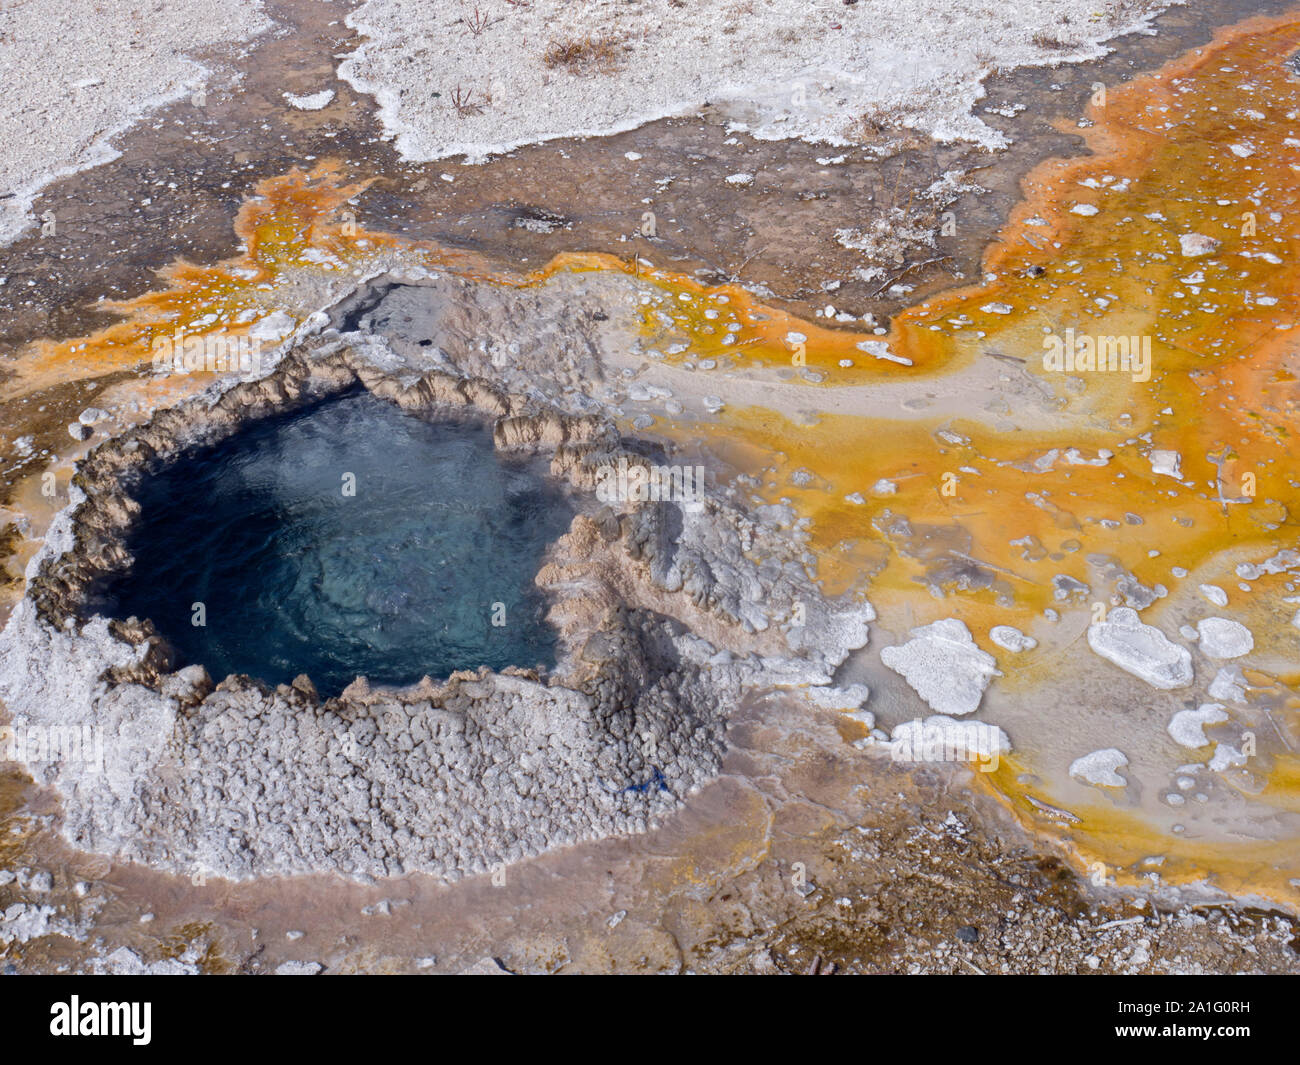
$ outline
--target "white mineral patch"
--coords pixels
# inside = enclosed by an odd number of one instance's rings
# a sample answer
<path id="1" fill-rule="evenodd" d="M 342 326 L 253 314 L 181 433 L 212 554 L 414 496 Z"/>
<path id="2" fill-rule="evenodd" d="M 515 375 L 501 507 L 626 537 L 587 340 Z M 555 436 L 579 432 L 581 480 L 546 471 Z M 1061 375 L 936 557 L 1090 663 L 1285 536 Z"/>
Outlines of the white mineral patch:
<path id="1" fill-rule="evenodd" d="M 1239 563 L 1235 568 L 1236 574 L 1245 580 L 1251 581 L 1256 580 L 1263 576 L 1293 571 L 1300 568 L 1300 552 L 1290 549 L 1284 549 L 1260 563 Z"/>
<path id="2" fill-rule="evenodd" d="M 1075 760 L 1069 767 L 1069 775 L 1096 786 L 1117 787 L 1127 787 L 1127 781 L 1116 771 L 1128 765 L 1128 758 L 1123 752 L 1115 748 L 1107 748 L 1092 752 Z"/>
<path id="3" fill-rule="evenodd" d="M 846 687 L 828 686 L 816 686 L 805 689 L 805 694 L 816 705 L 822 708 L 846 711 L 857 711 L 868 701 L 869 690 L 865 685 L 854 684 Z"/>
<path id="4" fill-rule="evenodd" d="M 1169 733 L 1175 741 L 1182 746 L 1194 749 L 1206 746 L 1213 742 L 1204 734 L 1204 726 L 1228 721 L 1229 716 L 1219 703 L 1206 703 L 1194 710 L 1190 709 L 1182 710 L 1174 714 L 1167 727 Z"/>
<path id="5" fill-rule="evenodd" d="M 203 122 L 204 97 L 196 92 L 210 77 L 209 71 L 186 56 L 209 53 L 227 43 L 246 39 L 272 27 L 258 0 L 206 0 L 201 4 L 157 4 L 144 11 L 128 5 L 88 0 L 28 0 L 21 4 L 0 4 L 0 71 L 4 86 L 4 105 L 0 110 L 0 179 L 0 191 L 13 194 L 0 200 L 0 245 L 15 239 L 33 220 L 29 211 L 35 198 L 49 181 L 117 158 L 112 140 L 150 111 L 169 102 L 191 96 L 195 123 Z"/>
<path id="6" fill-rule="evenodd" d="M 1006 650 L 1013 652 L 1020 652 L 1032 649 L 1037 646 L 1037 640 L 1024 634 L 1013 626 L 1000 625 L 991 628 L 989 635 L 993 643 Z"/>
<path id="7" fill-rule="evenodd" d="M 278 310 L 257 321 L 249 330 L 249 335 L 259 341 L 275 342 L 281 340 L 294 330 L 296 324 L 293 318 L 283 311 Z"/>
<path id="8" fill-rule="evenodd" d="M 813 704 L 824 709 L 839 711 L 842 716 L 860 724 L 869 731 L 875 727 L 876 721 L 875 715 L 865 707 L 869 692 L 865 686 L 856 684 L 843 688 L 832 686 L 810 687 L 804 689 L 804 693 Z"/>
<path id="9" fill-rule="evenodd" d="M 1181 473 L 1180 469 L 1181 457 L 1179 452 L 1172 450 L 1154 450 L 1150 452 L 1149 459 L 1153 473 L 1172 477 L 1181 480 Z"/>
<path id="10" fill-rule="evenodd" d="M 333 100 L 335 94 L 333 90 L 328 89 L 309 95 L 295 95 L 287 92 L 282 95 L 292 107 L 300 110 L 315 111 L 323 109 Z"/>
<path id="11" fill-rule="evenodd" d="M 91 971 L 99 975 L 150 975 L 159 976 L 197 975 L 199 971 L 197 963 L 198 957 L 193 948 L 188 949 L 177 958 L 166 958 L 147 963 L 134 951 L 126 947 L 120 947 L 105 957 L 93 959 L 91 963 Z"/>
<path id="12" fill-rule="evenodd" d="M 1215 605 L 1222 607 L 1227 605 L 1228 599 L 1226 592 L 1218 586 L 1206 584 L 1200 584 L 1199 589 L 1200 593 L 1210 602 Z"/>
<path id="13" fill-rule="evenodd" d="M 75 931 L 70 923 L 59 917 L 59 912 L 54 906 L 14 903 L 0 911 L 0 945 L 21 944 L 50 935 L 60 935 L 75 938 Z"/>
<path id="14" fill-rule="evenodd" d="M 949 617 L 911 630 L 912 639 L 905 644 L 881 649 L 881 660 L 888 667 L 903 676 L 911 687 L 939 714 L 962 715 L 976 711 L 991 677 L 1001 675 L 992 656 L 977 647 L 965 623 Z"/>
<path id="15" fill-rule="evenodd" d="M 301 961 L 287 961 L 278 965 L 275 970 L 275 975 L 317 975 L 323 970 L 324 966 L 317 962 Z"/>
<path id="16" fill-rule="evenodd" d="M 1246 686 L 1239 666 L 1221 668 L 1208 688 L 1208 693 L 1212 699 L 1238 704 L 1246 704 Z"/>
<path id="17" fill-rule="evenodd" d="M 1221 242 L 1215 239 L 1205 235 L 1194 233 L 1181 235 L 1179 239 L 1180 249 L 1183 256 L 1188 257 L 1197 257 L 1212 254 L 1220 247 Z"/>
<path id="18" fill-rule="evenodd" d="M 1067 449 L 1064 453 L 1067 462 L 1073 465 L 1083 465 L 1099 467 L 1105 467 L 1113 456 L 1112 452 L 1106 449 L 1099 449 L 1096 457 L 1091 459 L 1084 457 L 1080 449 L 1071 447 Z"/>
<path id="19" fill-rule="evenodd" d="M 1250 652 L 1254 646 L 1253 637 L 1249 629 L 1237 622 L 1219 617 L 1210 617 L 1197 623 L 1197 629 L 1200 637 L 1199 646 L 1203 653 L 1212 658 L 1221 659 L 1235 658 Z"/>
<path id="20" fill-rule="evenodd" d="M 1094 652 L 1157 688 L 1172 689 L 1190 684 L 1193 678 L 1190 651 L 1172 642 L 1156 627 L 1143 624 L 1135 610 L 1127 607 L 1118 607 L 1111 610 L 1105 621 L 1091 625 L 1088 630 L 1088 642 Z"/>
<path id="21" fill-rule="evenodd" d="M 906 357 L 897 355 L 890 349 L 888 344 L 883 341 L 866 340 L 858 342 L 855 346 L 860 350 L 876 358 L 897 363 L 903 365 L 912 365 L 912 360 Z"/>
<path id="22" fill-rule="evenodd" d="M 299 258 L 303 261 L 310 262 L 334 268 L 338 268 L 343 265 L 339 259 L 322 249 L 316 248 L 307 248 L 301 252 Z"/>
<path id="23" fill-rule="evenodd" d="M 1248 757 L 1240 750 L 1226 743 L 1218 743 L 1208 766 L 1211 771 L 1222 772 L 1230 768 L 1246 765 Z"/>
<path id="24" fill-rule="evenodd" d="M 473 159 L 558 137 L 619 133 L 663 117 L 694 113 L 707 102 L 730 119 L 730 129 L 764 139 L 802 138 L 841 146 L 856 140 L 864 114 L 897 113 L 900 123 L 941 141 L 968 140 L 991 148 L 1005 146 L 1006 138 L 971 113 L 990 69 L 1084 61 L 1105 54 L 1098 42 L 1138 27 L 1164 4 L 1155 0 L 1131 6 L 1118 0 L 1025 0 L 1008 22 L 957 0 L 910 0 L 906 5 L 812 5 L 800 0 L 769 0 L 758 6 L 532 0 L 531 4 L 483 6 L 494 15 L 475 33 L 440 0 L 368 0 L 345 19 L 365 41 L 342 62 L 338 73 L 358 91 L 376 97 L 381 121 L 404 158 L 423 161 L 463 154 Z M 546 55 L 555 46 L 567 46 L 572 62 Z M 460 87 L 462 107 L 451 100 Z"/>

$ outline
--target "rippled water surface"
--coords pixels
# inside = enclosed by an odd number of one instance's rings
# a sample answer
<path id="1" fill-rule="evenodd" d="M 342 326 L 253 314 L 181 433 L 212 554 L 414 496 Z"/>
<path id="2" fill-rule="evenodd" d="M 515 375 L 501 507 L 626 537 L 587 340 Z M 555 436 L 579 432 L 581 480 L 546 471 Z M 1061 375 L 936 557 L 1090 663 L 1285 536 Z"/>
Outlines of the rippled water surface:
<path id="1" fill-rule="evenodd" d="M 324 694 L 335 694 L 360 674 L 377 683 L 402 684 L 464 668 L 553 665 L 554 631 L 543 621 L 544 603 L 533 581 L 546 546 L 566 529 L 573 514 L 560 489 L 545 477 L 543 464 L 502 459 L 493 450 L 490 431 L 481 424 L 423 420 L 367 393 L 358 393 L 250 426 L 217 446 L 193 453 L 147 479 L 136 492 L 143 512 L 129 545 L 136 564 L 108 590 L 118 617 L 149 617 L 178 651 L 182 664 L 203 663 L 214 678 L 240 672 L 276 684 L 306 672 Z"/>

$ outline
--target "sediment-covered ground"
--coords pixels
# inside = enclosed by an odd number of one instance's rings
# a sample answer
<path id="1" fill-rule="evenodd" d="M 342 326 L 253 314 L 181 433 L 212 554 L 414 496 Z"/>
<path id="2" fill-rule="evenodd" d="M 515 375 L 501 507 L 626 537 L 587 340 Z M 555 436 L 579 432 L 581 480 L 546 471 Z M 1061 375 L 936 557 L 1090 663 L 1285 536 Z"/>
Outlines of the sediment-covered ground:
<path id="1" fill-rule="evenodd" d="M 839 147 L 857 144 L 880 121 L 900 124 L 940 140 L 969 139 L 990 147 L 1005 146 L 1005 139 L 972 114 L 991 68 L 1076 62 L 1106 54 L 1100 42 L 1145 27 L 1150 16 L 1166 6 L 1159 2 L 1088 3 L 1083 0 L 1035 0 L 1011 10 L 930 0 L 897 7 L 837 0 L 740 0 L 702 5 L 604 0 L 576 5 L 553 0 L 455 11 L 434 0 L 417 3 L 370 0 L 348 17 L 366 40 L 340 67 L 341 77 L 379 103 L 381 119 L 404 157 L 419 160 L 501 153 L 538 140 L 624 131 L 657 119 L 714 107 L 729 120 L 730 129 L 765 139 L 800 138 Z M 753 173 L 732 175 L 738 185 L 753 182 Z"/>
<path id="2" fill-rule="evenodd" d="M 23 0 L 0 9 L 0 74 L 6 86 L 6 103 L 0 111 L 0 137 L 7 147 L 0 161 L 0 185 L 6 194 L 0 205 L 0 243 L 8 243 L 35 221 L 29 212 L 39 190 L 55 178 L 102 164 L 115 156 L 114 138 L 164 105 L 188 96 L 201 108 L 214 71 L 200 60 L 220 61 L 231 48 L 273 27 L 256 2 L 225 0 L 199 5 L 155 4 L 134 9 L 118 8 L 88 0 Z M 47 230 L 57 229 L 57 219 L 41 218 Z"/>

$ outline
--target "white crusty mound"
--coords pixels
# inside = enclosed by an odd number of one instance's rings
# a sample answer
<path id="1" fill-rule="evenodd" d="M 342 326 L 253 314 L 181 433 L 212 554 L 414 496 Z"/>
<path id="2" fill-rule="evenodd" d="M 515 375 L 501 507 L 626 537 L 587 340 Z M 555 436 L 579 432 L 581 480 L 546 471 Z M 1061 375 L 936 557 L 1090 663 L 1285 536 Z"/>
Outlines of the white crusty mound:
<path id="1" fill-rule="evenodd" d="M 0 202 L 0 244 L 11 242 L 32 220 L 29 210 L 40 189 L 58 177 L 112 160 L 117 154 L 109 142 L 152 108 L 193 92 L 207 80 L 208 70 L 186 57 L 224 43 L 245 40 L 272 27 L 257 0 L 209 0 L 153 4 L 143 8 L 98 0 L 27 0 L 0 6 L 0 77 L 5 92 L 0 114 L 0 194 L 12 194 Z"/>
<path id="2" fill-rule="evenodd" d="M 236 878 L 332 871 L 360 879 L 423 871 L 453 880 L 580 840 L 640 831 L 709 779 L 720 742 L 720 723 L 704 724 L 703 708 L 738 698 L 737 667 L 713 669 L 710 680 L 728 679 L 707 695 L 694 678 L 688 708 L 671 682 L 637 700 L 652 713 L 625 715 L 608 698 L 500 673 L 452 684 L 440 703 L 402 704 L 382 696 L 344 713 L 285 688 L 270 692 L 236 684 L 212 693 L 195 709 L 182 708 L 203 671 L 195 666 L 168 677 L 160 693 L 138 684 L 105 685 L 98 679 L 114 666 L 130 665 L 131 648 L 111 638 L 106 620 L 97 616 L 79 634 L 58 632 L 40 622 L 25 599 L 0 635 L 0 693 L 21 727 L 99 728 L 105 737 L 103 768 L 72 758 L 27 764 L 35 779 L 60 791 L 65 837 L 78 848 L 177 872 Z"/>
<path id="3" fill-rule="evenodd" d="M 993 657 L 976 646 L 966 625 L 958 619 L 947 618 L 911 630 L 912 639 L 905 644 L 881 649 L 881 659 L 884 664 L 904 677 L 912 688 L 939 714 L 959 716 L 976 711 L 991 678 L 1000 675 Z"/>
<path id="4" fill-rule="evenodd" d="M 334 99 L 335 93 L 330 89 L 326 89 L 313 94 L 299 95 L 286 92 L 282 95 L 291 106 L 300 110 L 315 111 L 323 109 Z"/>
<path id="5" fill-rule="evenodd" d="M 1107 620 L 1091 625 L 1088 630 L 1088 643 L 1094 652 L 1157 688 L 1172 689 L 1190 684 L 1193 678 L 1190 651 L 1172 642 L 1156 627 L 1143 624 L 1135 610 L 1127 607 L 1118 607 L 1110 610 Z"/>
<path id="6" fill-rule="evenodd" d="M 1220 668 L 1208 689 L 1208 693 L 1212 699 L 1243 705 L 1247 702 L 1246 684 L 1239 666 Z"/>
<path id="7" fill-rule="evenodd" d="M 1037 640 L 1023 633 L 1013 626 L 999 625 L 991 628 L 989 635 L 993 643 L 1002 649 L 1017 653 L 1034 649 L 1037 645 Z"/>
<path id="8" fill-rule="evenodd" d="M 951 0 L 909 0 L 908 4 L 846 3 L 841 0 L 701 0 L 675 6 L 664 0 L 534 0 L 526 6 L 494 2 L 452 6 L 440 0 L 370 0 L 346 18 L 367 40 L 339 68 L 340 77 L 378 100 L 382 122 L 405 158 L 422 161 L 462 154 L 475 158 L 554 137 L 621 132 L 658 118 L 695 112 L 707 103 L 722 109 L 738 126 L 766 139 L 794 137 L 839 144 L 855 142 L 865 117 L 885 113 L 940 140 L 964 139 L 999 148 L 1006 140 L 971 113 L 990 69 L 1091 59 L 1105 53 L 1099 42 L 1140 27 L 1166 4 L 1156 0 L 1029 0 L 1008 11 Z M 567 45 L 571 64 L 554 56 Z"/>
<path id="9" fill-rule="evenodd" d="M 1219 659 L 1229 659 L 1239 657 L 1250 652 L 1254 646 L 1253 637 L 1249 629 L 1237 622 L 1219 617 L 1209 617 L 1198 622 L 1199 645 L 1203 653 L 1212 658 Z"/>
<path id="10" fill-rule="evenodd" d="M 1076 759 L 1069 767 L 1069 775 L 1083 780 L 1095 786 L 1118 787 L 1127 787 L 1127 781 L 1118 773 L 1119 769 L 1128 765 L 1128 758 L 1123 752 L 1115 748 L 1108 748 L 1095 751 Z"/>
<path id="11" fill-rule="evenodd" d="M 1221 705 L 1216 703 L 1205 703 L 1194 710 L 1186 709 L 1175 713 L 1167 727 L 1169 733 L 1176 742 L 1185 747 L 1195 749 L 1207 746 L 1212 742 L 1205 734 L 1204 729 L 1206 725 L 1221 723 L 1227 721 L 1229 716 Z"/>

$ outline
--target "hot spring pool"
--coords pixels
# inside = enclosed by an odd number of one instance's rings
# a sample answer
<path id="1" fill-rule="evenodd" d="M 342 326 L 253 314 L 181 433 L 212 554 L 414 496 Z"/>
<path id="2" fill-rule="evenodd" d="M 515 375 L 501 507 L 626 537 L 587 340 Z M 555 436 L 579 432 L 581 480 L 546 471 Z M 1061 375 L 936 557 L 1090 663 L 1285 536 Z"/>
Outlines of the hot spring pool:
<path id="1" fill-rule="evenodd" d="M 110 615 L 148 617 L 177 651 L 180 665 L 201 663 L 215 679 L 241 672 L 274 685 L 306 672 L 324 695 L 336 694 L 360 674 L 380 684 L 405 684 L 467 668 L 554 665 L 554 631 L 543 621 L 544 600 L 533 582 L 546 545 L 566 530 L 574 513 L 561 488 L 546 475 L 546 460 L 503 457 L 493 449 L 490 429 L 482 422 L 425 420 L 365 391 L 251 424 L 217 445 L 189 452 L 142 481 L 133 494 L 143 509 L 127 543 L 135 564 L 106 588 Z"/>

